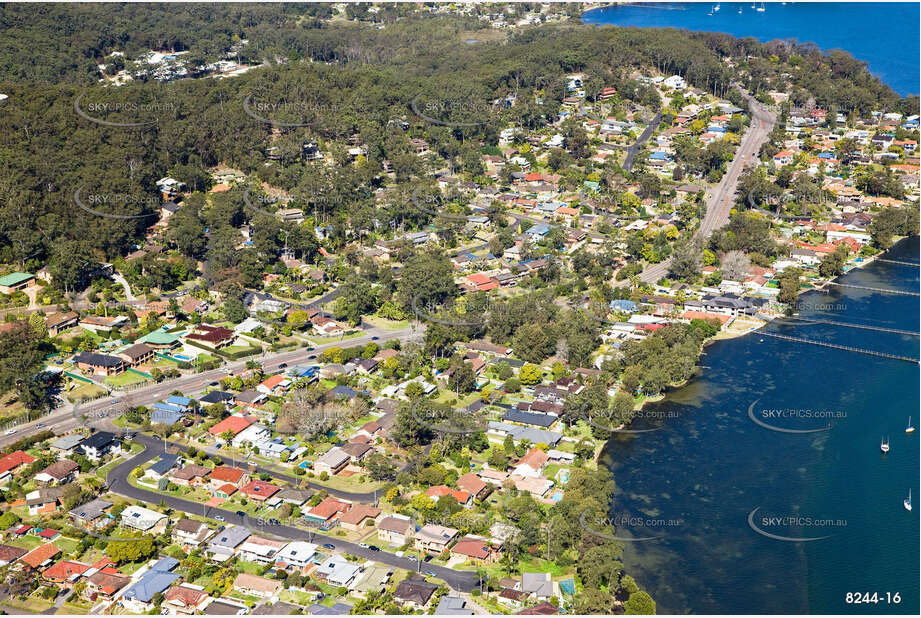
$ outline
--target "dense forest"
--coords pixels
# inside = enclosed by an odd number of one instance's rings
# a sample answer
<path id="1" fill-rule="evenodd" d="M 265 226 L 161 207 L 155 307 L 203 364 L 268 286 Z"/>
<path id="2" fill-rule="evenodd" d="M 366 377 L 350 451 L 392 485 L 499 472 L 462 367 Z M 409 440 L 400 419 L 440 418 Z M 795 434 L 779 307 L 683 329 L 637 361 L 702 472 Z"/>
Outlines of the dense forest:
<path id="1" fill-rule="evenodd" d="M 483 147 L 495 146 L 499 129 L 512 123 L 538 128 L 554 118 L 565 93 L 564 75 L 583 72 L 589 99 L 607 85 L 636 94 L 635 70 L 653 69 L 685 76 L 690 82 L 720 95 L 728 94 L 733 76 L 721 57 L 736 56 L 746 85 L 756 91 L 772 88 L 782 79 L 793 79 L 795 96 L 844 109 L 913 109 L 918 98 L 902 100 L 869 74 L 863 64 L 837 52 L 826 56 L 814 48 L 685 31 L 561 25 L 515 30 L 502 41 L 462 44 L 462 35 L 477 24 L 472 18 L 412 15 L 379 29 L 353 21 L 322 21 L 326 8 L 310 5 L 155 6 L 151 5 L 4 7 L 0 7 L 0 66 L 7 81 L 0 83 L 0 91 L 8 95 L 0 115 L 0 260 L 33 269 L 50 263 L 53 269 L 94 260 L 111 260 L 124 253 L 155 219 L 155 181 L 167 174 L 203 191 L 211 182 L 204 170 L 221 163 L 257 175 L 266 182 L 289 192 L 301 206 L 359 227 L 390 227 L 393 222 L 419 222 L 409 179 L 428 175 L 409 144 L 412 137 L 424 138 L 445 159 L 476 176 Z M 93 67 L 110 50 L 185 49 L 205 57 L 243 38 L 249 39 L 244 60 L 268 65 L 232 79 L 187 79 L 166 83 L 138 81 L 118 88 L 94 85 Z M 400 187 L 377 209 L 374 193 L 385 158 L 393 166 Z M 338 166 L 312 166 L 299 156 L 302 143 L 313 140 L 334 153 Z M 93 203 L 92 211 L 123 215 L 120 219 L 94 216 L 74 200 L 77 190 L 83 196 L 111 196 L 108 202 Z M 358 165 L 347 165 L 349 137 L 368 147 Z M 235 224 L 253 218 L 238 196 L 231 208 Z M 515 106 L 496 106 L 496 99 L 518 96 Z"/>

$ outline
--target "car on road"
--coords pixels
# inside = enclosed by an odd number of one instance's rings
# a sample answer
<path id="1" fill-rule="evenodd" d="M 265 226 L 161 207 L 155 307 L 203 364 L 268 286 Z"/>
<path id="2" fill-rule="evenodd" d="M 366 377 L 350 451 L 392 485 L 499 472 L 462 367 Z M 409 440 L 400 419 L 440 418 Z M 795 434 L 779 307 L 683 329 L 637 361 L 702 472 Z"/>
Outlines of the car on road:
<path id="1" fill-rule="evenodd" d="M 6 431 L 5 431 L 4 435 L 8 435 L 7 436 L 15 434 L 17 432 L 17 428 L 13 428 Z"/>
<path id="2" fill-rule="evenodd" d="M 34 427 L 38 428 L 42 428 L 46 427 L 46 424 L 44 423 L 39 423 Z"/>
<path id="3" fill-rule="evenodd" d="M 365 543 L 359 543 L 359 547 L 366 549 L 370 548 L 369 547 L 369 545 Z"/>
<path id="4" fill-rule="evenodd" d="M 214 518 L 215 520 L 223 522 L 226 519 L 221 515 L 216 515 Z"/>
<path id="5" fill-rule="evenodd" d="M 278 519 L 274 518 L 272 518 L 268 520 L 268 524 L 270 525 L 277 526 L 281 525 L 281 523 Z"/>
<path id="6" fill-rule="evenodd" d="M 332 550 L 336 549 L 334 548 L 336 547 L 332 544 L 330 543 L 326 543 L 321 546 L 325 549 Z"/>
<path id="7" fill-rule="evenodd" d="M 429 562 L 433 559 L 433 556 L 431 555 L 426 555 L 423 560 L 423 561 L 428 563 Z"/>
<path id="8" fill-rule="evenodd" d="M 213 381 L 208 384 L 209 387 L 214 387 L 219 386 L 220 383 L 217 381 Z"/>
<path id="9" fill-rule="evenodd" d="M 317 355 L 313 354 L 308 356 L 307 357 L 308 360 L 316 359 L 317 357 Z"/>
<path id="10" fill-rule="evenodd" d="M 368 547 L 370 548 L 369 549 L 374 552 L 379 552 L 380 550 L 380 548 L 376 546 L 372 545 Z"/>
<path id="11" fill-rule="evenodd" d="M 372 336 L 371 340 L 374 341 L 376 341 L 380 339 L 378 336 Z"/>
<path id="12" fill-rule="evenodd" d="M 246 513 L 243 511 L 238 510 L 235 514 L 238 516 L 242 517 L 246 517 Z"/>
<path id="13" fill-rule="evenodd" d="M 283 369 L 288 367 L 288 364 L 286 363 L 280 363 L 278 366 L 279 369 Z"/>
<path id="14" fill-rule="evenodd" d="M 433 577 L 436 577 L 436 573 L 430 570 L 425 572 L 425 575 Z"/>

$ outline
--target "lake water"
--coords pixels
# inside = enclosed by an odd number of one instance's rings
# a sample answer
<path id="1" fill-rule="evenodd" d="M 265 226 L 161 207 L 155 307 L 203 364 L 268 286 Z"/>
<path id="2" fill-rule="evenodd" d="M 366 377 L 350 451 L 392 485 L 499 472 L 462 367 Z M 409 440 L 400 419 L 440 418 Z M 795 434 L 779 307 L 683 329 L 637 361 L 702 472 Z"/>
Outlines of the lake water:
<path id="1" fill-rule="evenodd" d="M 919 613 L 919 432 L 905 434 L 908 417 L 919 427 L 919 368 L 917 364 L 764 337 L 757 332 L 742 338 L 717 342 L 707 348 L 700 376 L 652 406 L 635 427 L 658 430 L 610 440 L 601 456 L 616 480 L 611 517 L 632 516 L 646 520 L 623 527 L 617 536 L 662 537 L 655 540 L 625 543 L 625 568 L 657 601 L 659 613 Z M 830 293 L 809 292 L 800 297 L 800 317 L 919 332 L 919 297 L 839 288 Z M 764 329 L 771 332 L 918 358 L 919 337 L 827 325 L 809 325 L 780 319 Z M 842 276 L 840 283 L 918 292 L 919 267 L 877 262 Z M 919 263 L 918 236 L 897 243 L 887 258 Z M 881 603 L 855 605 L 846 603 L 847 592 L 878 592 Z M 749 527 L 749 515 L 756 527 L 766 533 L 796 539 L 829 537 L 805 543 L 766 538 Z M 756 420 L 780 429 L 828 429 L 810 433 L 786 433 L 767 429 L 750 418 L 749 409 Z M 910 487 L 915 505 L 911 513 L 902 508 Z M 882 437 L 889 436 L 891 451 L 885 455 L 879 451 Z M 886 593 L 900 594 L 900 604 L 886 603 Z M 774 517 L 798 517 L 778 523 Z"/>
<path id="2" fill-rule="evenodd" d="M 722 2 L 720 11 L 708 15 L 713 5 L 709 3 L 656 3 L 614 6 L 590 10 L 583 15 L 584 23 L 642 27 L 672 27 L 700 31 L 722 32 L 738 37 L 754 37 L 763 42 L 776 39 L 793 39 L 814 43 L 822 49 L 844 49 L 855 57 L 868 63 L 871 71 L 902 96 L 919 93 L 919 19 L 921 12 L 919 3 L 765 3 L 764 13 L 752 9 L 752 2 L 732 3 Z"/>

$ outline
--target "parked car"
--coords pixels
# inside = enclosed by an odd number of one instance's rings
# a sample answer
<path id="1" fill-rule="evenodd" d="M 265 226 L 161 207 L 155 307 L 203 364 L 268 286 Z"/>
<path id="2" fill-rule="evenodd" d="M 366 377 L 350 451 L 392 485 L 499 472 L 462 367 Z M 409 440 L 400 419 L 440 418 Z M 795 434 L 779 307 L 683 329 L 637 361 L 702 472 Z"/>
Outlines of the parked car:
<path id="1" fill-rule="evenodd" d="M 215 518 L 215 520 L 223 522 L 225 521 L 225 518 L 221 515 L 216 515 Z"/>
<path id="2" fill-rule="evenodd" d="M 334 548 L 336 547 L 332 544 L 330 543 L 326 543 L 321 546 L 325 549 L 332 550 L 336 549 Z"/>
<path id="3" fill-rule="evenodd" d="M 286 363 L 281 363 L 277 366 L 281 369 L 287 368 L 288 366 L 288 364 Z"/>
<path id="4" fill-rule="evenodd" d="M 359 543 L 359 547 L 367 549 L 369 548 L 369 545 L 365 543 Z"/>
<path id="5" fill-rule="evenodd" d="M 372 545 L 368 548 L 372 551 L 377 552 L 381 551 L 380 550 L 380 548 L 376 546 Z"/>
<path id="6" fill-rule="evenodd" d="M 238 510 L 235 514 L 238 516 L 242 517 L 246 517 L 246 513 L 243 511 Z"/>
<path id="7" fill-rule="evenodd" d="M 7 430 L 4 435 L 8 435 L 7 436 L 15 434 L 17 431 L 16 427 L 11 429 Z"/>

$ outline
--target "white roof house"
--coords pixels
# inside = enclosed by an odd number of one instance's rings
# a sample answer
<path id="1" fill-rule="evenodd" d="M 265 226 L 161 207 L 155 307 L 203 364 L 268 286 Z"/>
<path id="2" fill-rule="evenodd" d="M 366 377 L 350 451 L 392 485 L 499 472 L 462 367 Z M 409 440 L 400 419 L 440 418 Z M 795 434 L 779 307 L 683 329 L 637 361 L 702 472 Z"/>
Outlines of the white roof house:
<path id="1" fill-rule="evenodd" d="M 142 531 L 146 531 L 152 528 L 167 517 L 167 516 L 158 512 L 139 506 L 131 505 L 124 510 L 121 515 L 121 524 L 127 527 L 133 528 Z"/>

